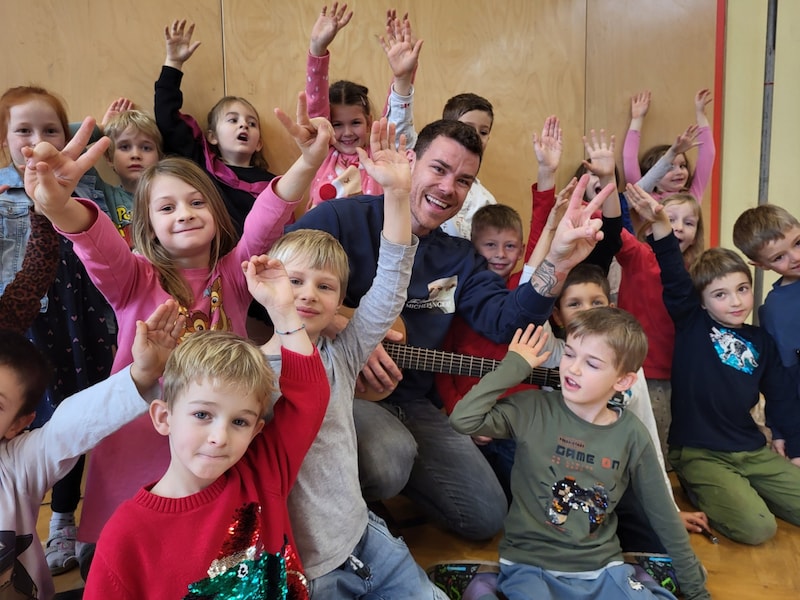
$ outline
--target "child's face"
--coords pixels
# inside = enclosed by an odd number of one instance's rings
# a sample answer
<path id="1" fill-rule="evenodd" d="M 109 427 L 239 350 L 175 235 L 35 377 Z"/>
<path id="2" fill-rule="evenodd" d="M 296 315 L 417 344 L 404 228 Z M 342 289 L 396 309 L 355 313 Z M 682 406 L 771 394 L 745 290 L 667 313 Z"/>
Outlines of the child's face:
<path id="1" fill-rule="evenodd" d="M 473 240 L 473 244 L 479 254 L 487 260 L 489 269 L 499 275 L 504 279 L 508 279 L 522 254 L 522 241 L 517 231 L 513 229 L 500 229 L 493 227 L 485 227 Z"/>
<path id="2" fill-rule="evenodd" d="M 714 279 L 702 292 L 702 304 L 712 318 L 722 325 L 734 328 L 741 327 L 751 312 L 754 304 L 752 285 L 746 274 L 737 272 Z"/>
<path id="3" fill-rule="evenodd" d="M 66 135 L 56 112 L 47 102 L 40 98 L 33 98 L 28 101 L 11 107 L 9 111 L 8 133 L 4 144 L 8 148 L 13 164 L 20 168 L 24 165 L 26 160 L 22 154 L 22 147 L 32 147 L 43 140 L 50 143 L 58 150 L 62 150 L 66 144 Z"/>
<path id="4" fill-rule="evenodd" d="M 312 268 L 308 265 L 308 261 L 301 257 L 286 260 L 284 265 L 293 288 L 296 308 L 299 315 L 306 327 L 306 331 L 312 342 L 316 342 L 320 334 L 333 320 L 341 304 L 341 284 L 337 275 L 330 271 Z"/>
<path id="5" fill-rule="evenodd" d="M 585 335 L 580 338 L 567 337 L 559 369 L 563 397 L 568 406 L 580 415 L 580 407 L 586 408 L 605 404 L 616 392 L 627 390 L 636 378 L 631 379 L 629 373 L 619 373 L 615 363 L 615 354 L 603 337 L 596 335 Z"/>
<path id="6" fill-rule="evenodd" d="M 240 387 L 229 383 L 216 383 L 205 379 L 199 382 L 193 382 L 176 398 L 171 412 L 161 400 L 154 401 L 149 412 L 158 432 L 169 437 L 171 460 L 167 476 L 170 480 L 170 486 L 180 488 L 185 495 L 198 492 L 214 482 L 243 456 L 252 440 L 262 429 L 264 424 L 259 403 L 254 395 L 243 395 Z"/>
<path id="7" fill-rule="evenodd" d="M 215 221 L 206 200 L 198 190 L 182 180 L 168 175 L 157 175 L 153 180 L 151 185 L 149 207 L 149 216 L 153 230 L 157 239 L 174 260 L 183 268 L 195 268 L 208 267 L 210 247 L 216 233 Z"/>
<path id="8" fill-rule="evenodd" d="M 787 280 L 792 281 L 800 279 L 800 226 L 795 225 L 783 232 L 785 237 L 766 243 L 760 250 L 755 264 L 765 269 L 773 270 Z"/>
<path id="9" fill-rule="evenodd" d="M 24 415 L 18 414 L 23 406 L 26 388 L 12 368 L 6 365 L 0 365 L 0 438 L 11 439 L 28 426 L 34 419 L 35 413 Z"/>
<path id="10" fill-rule="evenodd" d="M 689 177 L 688 166 L 686 158 L 683 154 L 676 156 L 672 163 L 672 169 L 658 181 L 656 188 L 664 193 L 676 193 L 682 191 L 685 187 Z"/>
<path id="11" fill-rule="evenodd" d="M 493 123 L 493 119 L 487 112 L 480 110 L 472 110 L 461 115 L 458 120 L 474 128 L 478 134 L 480 138 L 484 152 L 488 144 Z"/>
<path id="12" fill-rule="evenodd" d="M 665 205 L 664 210 L 668 217 L 674 233 L 679 242 L 681 252 L 684 253 L 694 244 L 697 232 L 698 218 L 695 207 L 689 202 L 677 202 Z"/>
<path id="13" fill-rule="evenodd" d="M 334 148 L 343 154 L 356 154 L 357 147 L 366 148 L 369 140 L 371 120 L 365 113 L 363 107 L 356 105 L 331 105 L 331 121 L 334 131 Z"/>
<path id="14" fill-rule="evenodd" d="M 221 156 L 226 163 L 238 166 L 249 166 L 254 154 L 262 149 L 262 144 L 259 120 L 257 116 L 250 107 L 239 101 L 234 101 L 225 106 L 214 130 L 209 132 L 208 141 L 212 144 L 218 146 Z"/>
<path id="15" fill-rule="evenodd" d="M 591 172 L 589 172 L 589 180 L 586 189 L 584 193 L 584 201 L 590 202 L 599 194 L 603 187 L 598 176 Z"/>
<path id="16" fill-rule="evenodd" d="M 150 137 L 130 125 L 116 140 L 112 163 L 112 167 L 119 177 L 123 187 L 126 191 L 133 193 L 144 169 L 157 163 L 159 159 L 157 145 Z"/>
<path id="17" fill-rule="evenodd" d="M 563 289 L 553 313 L 556 320 L 562 327 L 566 327 L 580 313 L 591 308 L 605 306 L 609 306 L 610 302 L 602 287 L 596 283 L 590 282 L 584 283 L 575 283 Z"/>

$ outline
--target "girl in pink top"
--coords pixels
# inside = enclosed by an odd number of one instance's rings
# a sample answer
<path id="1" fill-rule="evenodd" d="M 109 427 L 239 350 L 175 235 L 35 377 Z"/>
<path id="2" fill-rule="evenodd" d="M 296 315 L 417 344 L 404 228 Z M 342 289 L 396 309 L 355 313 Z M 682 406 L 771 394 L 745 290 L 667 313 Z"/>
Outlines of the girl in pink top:
<path id="1" fill-rule="evenodd" d="M 708 119 L 705 113 L 705 109 L 712 99 L 708 88 L 697 91 L 694 100 L 696 119 L 698 129 L 695 144 L 699 148 L 696 168 L 693 173 L 685 153 L 676 154 L 672 162 L 672 168 L 658 180 L 651 195 L 658 200 L 675 193 L 688 191 L 700 202 L 710 179 L 715 157 L 715 147 Z M 639 182 L 643 174 L 647 173 L 671 146 L 665 145 L 655 146 L 647 151 L 639 161 L 638 157 L 641 129 L 650 104 L 651 95 L 648 90 L 633 96 L 631 100 L 631 120 L 623 150 L 623 167 L 626 181 L 630 183 Z"/>
<path id="2" fill-rule="evenodd" d="M 340 80 L 329 86 L 328 73 L 330 55 L 327 49 L 338 32 L 348 24 L 354 12 L 347 12 L 347 4 L 333 3 L 330 13 L 325 5 L 312 29 L 307 63 L 306 88 L 310 115 L 327 117 L 333 126 L 335 136 L 328 154 L 312 183 L 307 210 L 323 202 L 334 198 L 365 194 L 380 195 L 383 189 L 360 166 L 357 148 L 363 148 L 369 154 L 369 137 L 373 119 L 367 87 L 350 81 Z M 387 119 L 397 125 L 396 138 L 405 133 L 407 147 L 412 149 L 416 141 L 412 107 L 413 92 L 412 79 L 417 67 L 422 41 L 415 39 L 407 16 L 399 20 L 393 10 L 388 12 L 386 36 L 379 39 L 395 76 L 384 113 Z"/>
<path id="3" fill-rule="evenodd" d="M 136 320 L 145 317 L 168 298 L 175 298 L 186 320 L 184 336 L 203 329 L 229 330 L 246 337 L 245 318 L 251 299 L 240 265 L 252 256 L 266 252 L 278 238 L 305 190 L 296 180 L 320 163 L 326 152 L 332 135 L 330 124 L 323 119 L 308 120 L 304 97 L 301 93 L 298 109 L 299 121 L 294 125 L 281 110 L 275 113 L 296 139 L 303 153 L 283 177 L 271 181 L 269 187 L 259 195 L 244 225 L 244 234 L 237 244 L 233 227 L 217 188 L 195 163 L 181 158 L 167 158 L 143 173 L 135 196 L 132 227 L 135 246 L 140 254 L 131 253 L 108 216 L 87 201 L 70 197 L 63 183 L 90 165 L 108 144 L 107 137 L 93 146 L 87 154 L 77 157 L 78 143 L 86 143 L 92 119 L 85 121 L 79 133 L 62 153 L 42 142 L 28 152 L 25 186 L 38 208 L 74 246 L 93 281 L 116 311 L 119 330 L 114 372 L 130 362 Z M 95 542 L 102 527 L 117 506 L 143 486 L 158 479 L 168 467 L 169 453 L 165 438 L 156 434 L 147 418 L 140 418 L 104 440 L 91 454 L 79 540 Z M 56 171 L 58 186 L 39 181 L 50 171 Z"/>

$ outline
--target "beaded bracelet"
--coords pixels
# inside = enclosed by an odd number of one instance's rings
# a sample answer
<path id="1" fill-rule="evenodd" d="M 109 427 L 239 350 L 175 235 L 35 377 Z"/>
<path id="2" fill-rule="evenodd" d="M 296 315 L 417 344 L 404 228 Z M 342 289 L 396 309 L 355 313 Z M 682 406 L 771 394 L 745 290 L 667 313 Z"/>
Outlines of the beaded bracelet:
<path id="1" fill-rule="evenodd" d="M 290 330 L 286 331 L 281 331 L 275 330 L 275 333 L 279 335 L 290 335 L 303 330 L 307 328 L 306 327 L 304 323 L 295 329 Z"/>

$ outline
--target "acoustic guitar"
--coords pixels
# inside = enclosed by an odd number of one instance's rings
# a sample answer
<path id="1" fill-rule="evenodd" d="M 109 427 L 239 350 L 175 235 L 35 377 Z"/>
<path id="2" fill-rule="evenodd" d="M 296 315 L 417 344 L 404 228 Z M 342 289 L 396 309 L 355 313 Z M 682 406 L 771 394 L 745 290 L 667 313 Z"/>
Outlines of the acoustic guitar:
<path id="1" fill-rule="evenodd" d="M 407 369 L 438 373 L 470 376 L 479 378 L 497 368 L 501 361 L 481 357 L 405 345 L 400 343 L 383 341 L 383 346 L 387 353 L 401 369 Z M 548 368 L 538 367 L 532 369 L 530 374 L 522 383 L 546 386 L 555 389 L 560 389 L 559 368 Z M 371 390 L 361 394 L 357 393 L 356 397 L 366 400 L 375 401 L 381 400 L 390 394 L 392 390 L 381 392 Z"/>
<path id="2" fill-rule="evenodd" d="M 437 373 L 469 376 L 479 378 L 497 368 L 501 361 L 482 357 L 407 345 L 404 343 L 384 341 L 382 344 L 387 353 L 400 369 L 406 369 Z M 561 388 L 558 368 L 537 367 L 532 369 L 530 375 L 521 382 L 559 390 Z M 359 380 L 367 388 L 365 392 L 355 392 L 355 397 L 366 401 L 380 401 L 390 395 L 397 383 L 392 388 L 379 391 L 371 387 L 359 373 Z M 398 317 L 391 329 L 401 332 L 405 340 L 406 329 L 402 317 Z M 341 307 L 339 313 L 350 318 L 355 310 L 348 307 Z"/>

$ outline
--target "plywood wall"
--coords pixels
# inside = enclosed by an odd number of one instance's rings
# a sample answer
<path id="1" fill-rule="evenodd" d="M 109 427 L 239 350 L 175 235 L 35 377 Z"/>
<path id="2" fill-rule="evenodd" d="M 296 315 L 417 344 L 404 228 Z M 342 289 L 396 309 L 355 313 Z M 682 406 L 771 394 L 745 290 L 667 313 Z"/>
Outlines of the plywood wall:
<path id="1" fill-rule="evenodd" d="M 495 126 L 479 178 L 501 201 L 516 207 L 526 220 L 530 213 L 529 187 L 537 176 L 530 135 L 549 114 L 558 114 L 564 127 L 565 148 L 559 182 L 564 184 L 583 156 L 581 137 L 589 127 L 604 127 L 617 135 L 620 150 L 628 119 L 630 94 L 647 87 L 655 96 L 643 136 L 643 147 L 673 139 L 693 117 L 692 97 L 697 88 L 713 86 L 714 0 L 435 0 L 404 0 L 395 5 L 399 13 L 408 11 L 419 36 L 425 40 L 416 85 L 416 122 L 419 127 L 440 116 L 446 98 L 467 90 L 486 96 L 495 104 Z M 283 172 L 298 153 L 271 113 L 276 105 L 293 112 L 296 94 L 302 88 L 309 31 L 323 3 L 309 0 L 174 0 L 168 3 L 157 0 L 30 0 L 24 4 L 0 3 L 0 21 L 5 25 L 0 48 L 4 60 L 3 87 L 36 82 L 61 94 L 67 102 L 70 116 L 77 121 L 88 113 L 100 117 L 113 97 L 129 96 L 145 109 L 151 109 L 153 84 L 164 58 L 163 27 L 175 18 L 187 18 L 197 23 L 196 35 L 203 45 L 185 66 L 184 90 L 186 109 L 202 121 L 210 106 L 224 93 L 248 96 L 261 112 L 269 162 L 275 172 Z M 372 0 L 359 0 L 349 3 L 357 14 L 331 47 L 331 77 L 360 81 L 369 86 L 374 105 L 381 106 L 391 75 L 375 36 L 382 32 L 386 6 Z"/>

